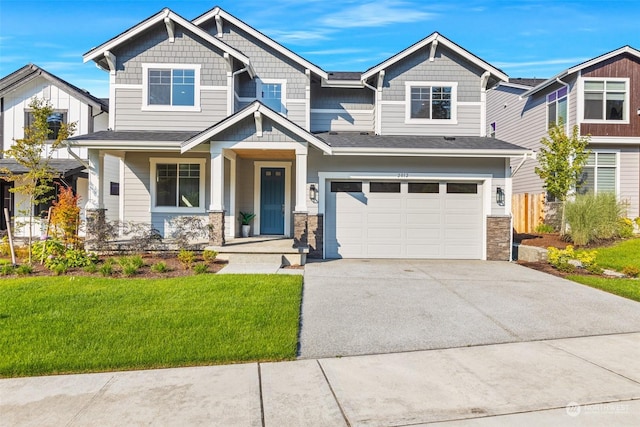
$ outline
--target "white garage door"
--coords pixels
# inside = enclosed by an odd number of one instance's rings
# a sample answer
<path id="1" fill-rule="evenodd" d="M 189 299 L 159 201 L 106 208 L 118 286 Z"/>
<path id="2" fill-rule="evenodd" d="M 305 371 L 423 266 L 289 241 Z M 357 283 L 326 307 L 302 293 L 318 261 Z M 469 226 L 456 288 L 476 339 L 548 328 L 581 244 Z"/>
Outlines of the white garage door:
<path id="1" fill-rule="evenodd" d="M 483 225 L 482 184 L 475 182 L 331 181 L 326 186 L 327 196 L 325 210 L 326 227 L 325 232 L 325 257 L 330 258 L 430 258 L 453 259 L 482 259 Z"/>

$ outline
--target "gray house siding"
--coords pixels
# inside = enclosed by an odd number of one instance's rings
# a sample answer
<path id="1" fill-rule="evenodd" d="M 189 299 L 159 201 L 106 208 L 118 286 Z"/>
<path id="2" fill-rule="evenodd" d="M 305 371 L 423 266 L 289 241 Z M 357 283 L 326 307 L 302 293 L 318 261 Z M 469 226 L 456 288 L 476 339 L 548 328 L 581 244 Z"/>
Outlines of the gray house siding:
<path id="1" fill-rule="evenodd" d="M 151 30 L 114 51 L 117 61 L 116 84 L 142 84 L 142 63 L 168 63 L 191 64 L 195 63 L 202 64 L 201 75 L 201 85 L 208 86 L 226 86 L 226 62 L 223 56 L 223 52 L 209 43 L 197 36 L 176 25 L 175 32 L 175 39 L 173 43 L 169 42 L 165 24 L 159 24 Z"/>
<path id="2" fill-rule="evenodd" d="M 142 89 L 118 88 L 116 92 L 116 101 L 117 107 L 114 113 L 115 115 L 116 130 L 120 131 L 131 130 L 174 130 L 179 131 L 202 130 L 218 122 L 227 116 L 227 90 L 201 90 L 201 111 L 197 112 L 187 111 L 142 111 Z"/>
<path id="3" fill-rule="evenodd" d="M 368 88 L 322 88 L 319 82 L 311 85 L 311 132 L 330 131 L 358 131 L 374 132 L 374 92 Z"/>
<path id="4" fill-rule="evenodd" d="M 467 136 L 478 136 L 481 128 L 481 107 L 478 105 L 457 105 L 457 124 L 405 123 L 406 107 L 404 104 L 381 104 L 382 121 L 381 134 L 386 135 L 444 135 Z"/>

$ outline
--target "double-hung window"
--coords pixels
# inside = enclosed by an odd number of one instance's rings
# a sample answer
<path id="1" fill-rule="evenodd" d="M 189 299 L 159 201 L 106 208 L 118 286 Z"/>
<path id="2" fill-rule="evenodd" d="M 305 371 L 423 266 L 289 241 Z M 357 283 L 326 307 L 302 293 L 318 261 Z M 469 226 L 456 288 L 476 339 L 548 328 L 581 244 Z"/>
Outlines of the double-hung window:
<path id="1" fill-rule="evenodd" d="M 563 123 L 566 129 L 567 119 L 567 95 L 568 89 L 564 87 L 547 95 L 548 129 L 558 124 Z"/>
<path id="2" fill-rule="evenodd" d="M 589 122 L 600 122 L 604 121 L 619 122 L 625 122 L 629 120 L 629 100 L 628 96 L 629 90 L 629 79 L 585 79 L 583 83 L 583 97 L 584 121 Z"/>
<path id="3" fill-rule="evenodd" d="M 592 152 L 589 157 L 583 169 L 582 178 L 577 192 L 581 194 L 592 193 L 616 192 L 617 174 L 617 154 L 613 152 Z"/>
<path id="4" fill-rule="evenodd" d="M 152 200 L 152 211 L 159 212 L 204 212 L 204 199 L 205 159 L 181 159 L 177 160 L 168 158 L 150 158 L 152 182 L 151 188 Z"/>
<path id="5" fill-rule="evenodd" d="M 184 110 L 199 111 L 200 105 L 200 65 L 174 64 L 143 64 L 143 109 L 156 110 Z"/>
<path id="6" fill-rule="evenodd" d="M 443 123 L 455 123 L 456 119 L 456 107 L 457 83 L 441 82 L 406 82 L 406 122 L 418 122 L 431 121 Z"/>

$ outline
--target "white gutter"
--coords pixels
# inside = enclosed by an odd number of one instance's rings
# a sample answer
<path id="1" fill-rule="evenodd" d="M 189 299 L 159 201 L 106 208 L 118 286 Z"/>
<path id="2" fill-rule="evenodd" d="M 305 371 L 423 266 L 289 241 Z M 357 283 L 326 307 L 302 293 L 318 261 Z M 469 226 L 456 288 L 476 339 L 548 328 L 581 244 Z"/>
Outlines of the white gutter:
<path id="1" fill-rule="evenodd" d="M 347 156 L 351 155 L 366 156 L 377 156 L 381 155 L 390 156 L 423 156 L 446 157 L 496 157 L 500 158 L 509 157 L 526 156 L 534 153 L 530 150 L 499 150 L 483 149 L 461 150 L 439 149 L 393 148 L 372 148 L 332 147 L 332 155 L 342 155 Z"/>

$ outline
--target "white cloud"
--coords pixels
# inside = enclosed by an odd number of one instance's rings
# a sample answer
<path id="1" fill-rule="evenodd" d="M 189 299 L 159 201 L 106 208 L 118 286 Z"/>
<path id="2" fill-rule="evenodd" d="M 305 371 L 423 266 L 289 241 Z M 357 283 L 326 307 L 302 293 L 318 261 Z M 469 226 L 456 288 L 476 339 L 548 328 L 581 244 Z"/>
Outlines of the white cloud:
<path id="1" fill-rule="evenodd" d="M 418 10 L 412 5 L 405 2 L 396 1 L 386 2 L 369 2 L 341 10 L 326 16 L 320 20 L 321 24 L 331 27 L 338 28 L 373 27 L 379 27 L 397 23 L 405 23 L 429 20 L 434 18 L 437 14 Z"/>
<path id="2" fill-rule="evenodd" d="M 267 30 L 263 32 L 280 43 L 303 44 L 307 44 L 319 41 L 329 40 L 327 31 L 320 30 L 314 31 L 301 30 L 297 31 L 271 30 Z"/>

